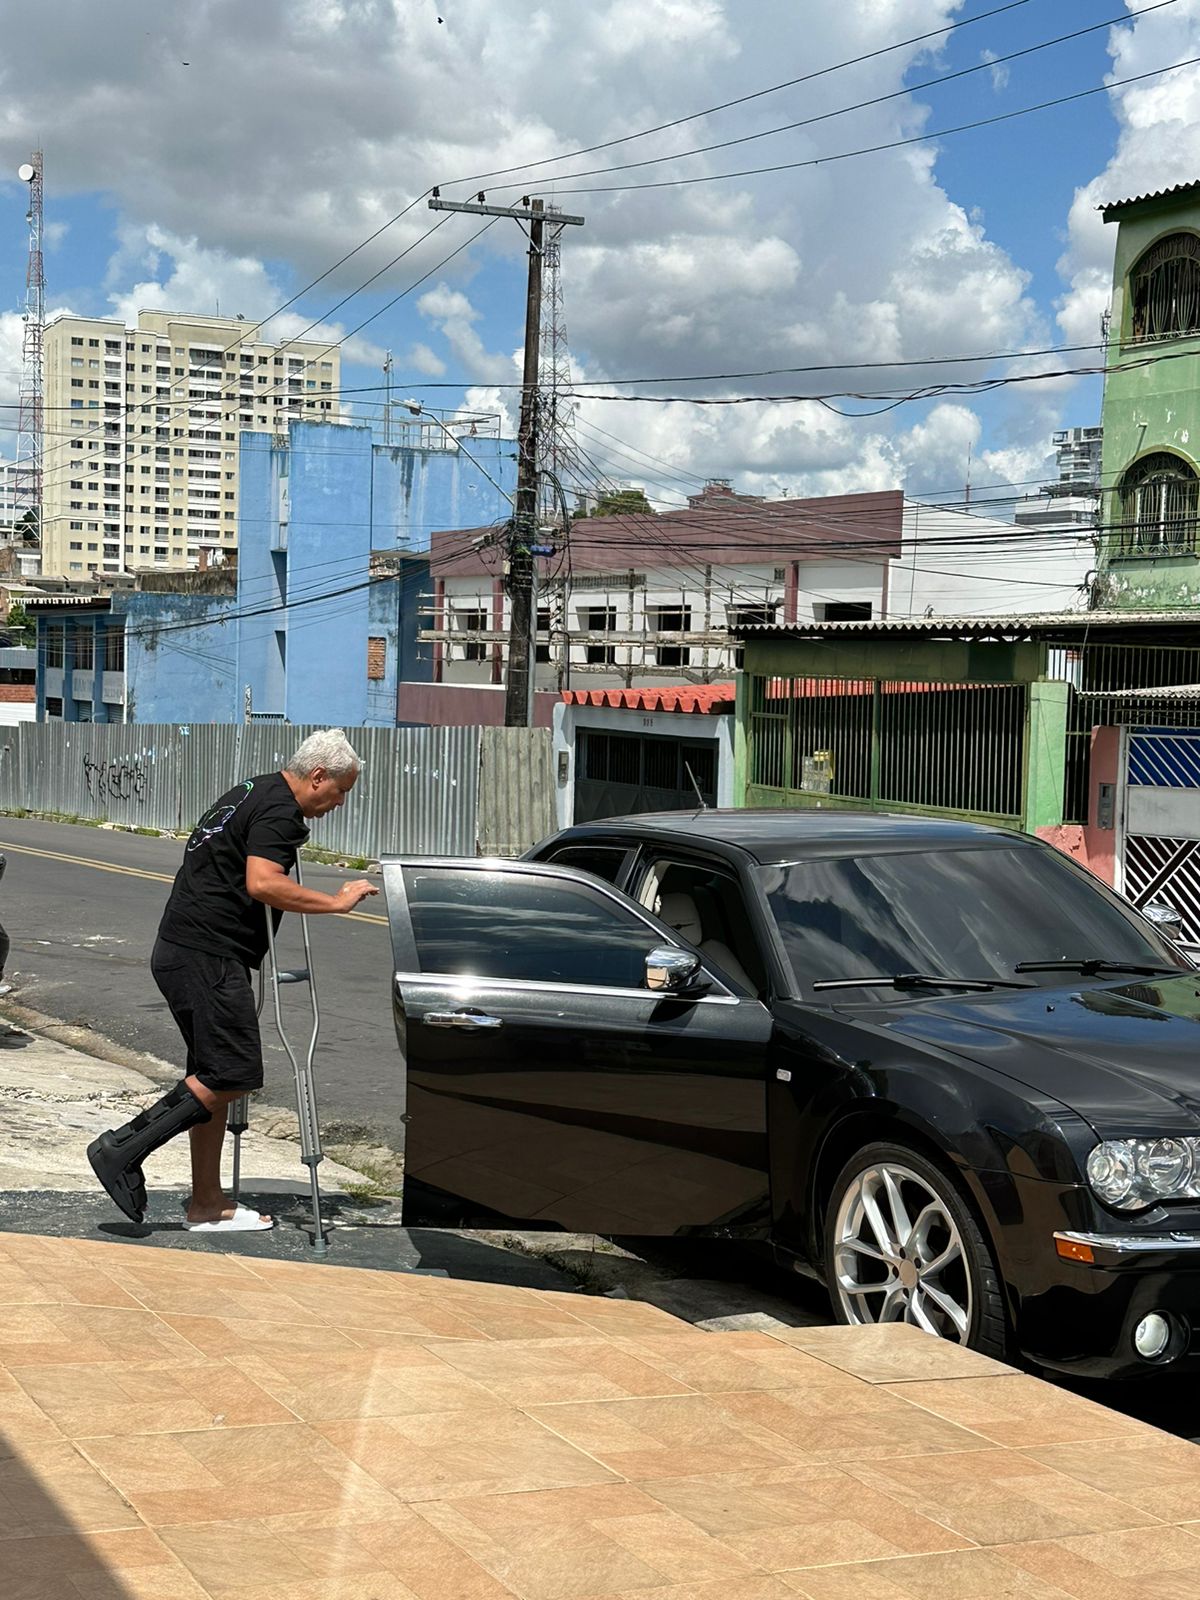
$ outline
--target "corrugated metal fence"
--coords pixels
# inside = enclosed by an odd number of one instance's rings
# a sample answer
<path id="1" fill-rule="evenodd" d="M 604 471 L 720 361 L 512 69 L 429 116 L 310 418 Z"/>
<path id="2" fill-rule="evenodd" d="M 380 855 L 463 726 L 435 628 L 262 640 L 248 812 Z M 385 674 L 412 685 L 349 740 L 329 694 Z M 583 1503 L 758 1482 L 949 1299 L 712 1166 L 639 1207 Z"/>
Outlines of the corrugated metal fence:
<path id="1" fill-rule="evenodd" d="M 517 854 L 554 829 L 554 799 L 550 734 L 545 730 L 458 727 L 346 730 L 365 765 L 349 804 L 315 824 L 312 844 L 342 854 L 374 858 L 392 852 L 420 854 Z M 168 831 L 186 832 L 221 793 L 244 776 L 279 769 L 312 727 L 282 724 L 130 725 L 50 722 L 0 729 L 0 808 L 45 811 Z"/>

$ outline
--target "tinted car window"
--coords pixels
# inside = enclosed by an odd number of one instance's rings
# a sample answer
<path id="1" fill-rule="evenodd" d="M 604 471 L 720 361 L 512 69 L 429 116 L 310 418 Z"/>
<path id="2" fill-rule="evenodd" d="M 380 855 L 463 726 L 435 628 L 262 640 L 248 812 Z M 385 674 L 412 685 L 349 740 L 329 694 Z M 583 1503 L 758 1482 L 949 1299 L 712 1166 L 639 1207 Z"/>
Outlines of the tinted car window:
<path id="1" fill-rule="evenodd" d="M 653 930 L 628 910 L 583 885 L 522 873 L 406 867 L 405 884 L 421 971 L 514 980 L 644 988 L 645 956 L 662 943 Z"/>
<path id="2" fill-rule="evenodd" d="M 544 858 L 557 866 L 588 872 L 613 884 L 617 882 L 629 852 L 626 848 L 589 845 L 571 845 L 563 848 Z"/>
<path id="3" fill-rule="evenodd" d="M 1164 966 L 1187 966 L 1170 945 L 1143 930 L 1117 900 L 1050 850 L 1018 847 L 905 853 L 814 861 L 760 869 L 761 879 L 801 993 L 817 980 L 918 972 L 941 976 L 1013 978 L 1016 962 L 1095 957 Z M 863 1002 L 890 1003 L 893 991 L 862 991 Z M 1053 974 L 1027 974 L 1028 982 L 1056 982 Z"/>

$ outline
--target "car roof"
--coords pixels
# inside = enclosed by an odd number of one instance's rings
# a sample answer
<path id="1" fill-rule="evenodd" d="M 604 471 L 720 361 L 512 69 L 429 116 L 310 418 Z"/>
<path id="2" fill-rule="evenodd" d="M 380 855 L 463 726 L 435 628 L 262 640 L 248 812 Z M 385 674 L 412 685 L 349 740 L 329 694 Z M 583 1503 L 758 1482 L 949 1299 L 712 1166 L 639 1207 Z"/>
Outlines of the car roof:
<path id="1" fill-rule="evenodd" d="M 763 808 L 759 809 L 720 809 L 636 814 L 579 824 L 556 837 L 561 840 L 629 835 L 670 844 L 692 840 L 738 848 L 762 864 L 854 851 L 869 853 L 897 850 L 1028 844 L 1035 842 L 1016 831 L 948 818 L 840 810 Z"/>

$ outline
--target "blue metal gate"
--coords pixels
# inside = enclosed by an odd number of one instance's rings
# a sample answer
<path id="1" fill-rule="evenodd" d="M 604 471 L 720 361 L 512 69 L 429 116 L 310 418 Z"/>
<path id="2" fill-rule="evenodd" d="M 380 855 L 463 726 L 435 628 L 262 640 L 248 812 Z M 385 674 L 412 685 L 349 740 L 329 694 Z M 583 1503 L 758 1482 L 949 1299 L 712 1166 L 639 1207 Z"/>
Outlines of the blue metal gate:
<path id="1" fill-rule="evenodd" d="M 1131 728 L 1127 734 L 1122 815 L 1121 885 L 1126 896 L 1139 907 L 1156 898 L 1172 904 L 1183 916 L 1186 941 L 1200 944 L 1200 729 Z"/>

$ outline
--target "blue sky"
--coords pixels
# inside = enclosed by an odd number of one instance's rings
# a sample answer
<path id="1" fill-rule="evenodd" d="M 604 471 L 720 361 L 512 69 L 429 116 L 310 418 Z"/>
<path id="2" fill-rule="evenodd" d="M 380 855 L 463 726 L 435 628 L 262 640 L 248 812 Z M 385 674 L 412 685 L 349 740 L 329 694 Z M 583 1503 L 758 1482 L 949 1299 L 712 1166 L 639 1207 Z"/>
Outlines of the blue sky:
<path id="1" fill-rule="evenodd" d="M 46 6 L 10 17 L 3 76 L 0 166 L 11 172 L 40 137 L 47 153 L 48 304 L 90 314 L 129 314 L 138 304 L 263 317 L 431 182 L 610 139 L 989 9 L 952 0 L 849 0 L 836 8 L 790 0 L 576 0 L 564 5 L 408 0 L 199 0 L 185 12 L 131 0 L 115 11 Z M 827 166 L 678 189 L 562 197 L 589 218 L 563 242 L 565 311 L 577 371 L 587 379 L 844 362 L 829 387 L 874 388 L 882 379 L 853 363 L 1030 348 L 1095 337 L 1111 243 L 1090 212 L 1107 185 L 1156 188 L 1199 172 L 1195 67 L 1142 89 L 1104 95 L 937 142 Z M 1052 427 L 1098 420 L 1097 379 L 1010 387 L 996 395 L 915 402 L 873 419 L 844 418 L 815 404 L 727 409 L 585 403 L 579 418 L 593 480 L 640 478 L 664 504 L 709 474 L 758 492 L 828 492 L 901 483 L 920 493 L 961 483 L 971 451 L 975 483 L 1042 479 Z M 510 406 L 523 314 L 523 260 L 517 227 L 504 221 L 445 268 L 436 262 L 473 230 L 461 217 L 420 243 L 433 218 L 422 205 L 291 309 L 339 337 L 432 267 L 432 276 L 346 347 L 345 386 L 379 384 L 382 348 L 395 351 L 397 388 L 443 406 Z M 1176 0 L 1160 11 L 985 72 L 807 128 L 664 169 L 679 174 L 810 158 L 1002 112 L 1200 54 L 1200 0 Z M 736 136 L 894 91 L 1119 14 L 1117 0 L 1032 0 L 946 35 L 938 48 L 903 49 L 583 163 L 635 158 Z M 23 185 L 1 182 L 0 403 L 12 404 L 24 269 Z M 331 316 L 332 305 L 408 244 L 413 254 Z M 903 384 L 955 374 L 908 368 Z M 748 387 L 717 383 L 695 391 L 713 397 Z M 527 187 L 553 198 L 545 167 Z"/>

